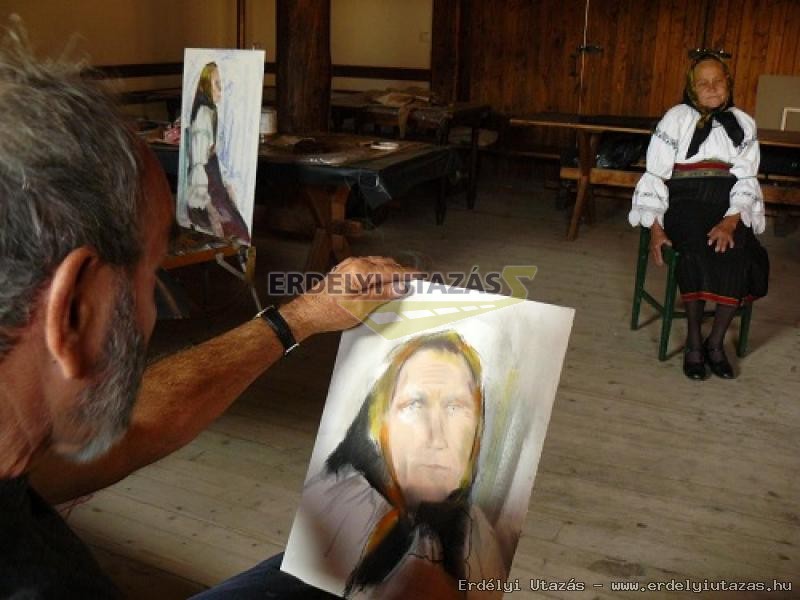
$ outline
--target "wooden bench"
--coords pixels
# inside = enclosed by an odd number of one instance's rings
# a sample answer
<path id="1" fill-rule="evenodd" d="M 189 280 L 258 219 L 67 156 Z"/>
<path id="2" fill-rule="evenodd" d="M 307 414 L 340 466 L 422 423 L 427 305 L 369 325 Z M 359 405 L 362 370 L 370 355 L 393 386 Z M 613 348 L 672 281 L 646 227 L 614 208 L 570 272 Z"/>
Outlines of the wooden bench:
<path id="1" fill-rule="evenodd" d="M 766 175 L 759 175 L 760 182 L 765 204 L 791 206 L 800 206 L 800 177 Z M 595 167 L 591 171 L 589 180 L 590 186 L 599 185 L 634 189 L 642 175 L 643 171 L 604 169 Z M 580 177 L 580 170 L 576 167 L 561 167 L 560 178 L 567 181 L 577 181 Z M 593 219 L 594 209 L 591 199 L 587 208 L 590 223 Z"/>
<path id="2" fill-rule="evenodd" d="M 523 129 L 510 126 L 508 116 L 503 114 L 492 111 L 487 117 L 483 126 L 497 133 L 497 138 L 492 144 L 479 148 L 481 154 L 503 158 L 520 159 L 527 159 L 535 161 L 542 161 L 559 165 L 561 158 L 561 150 L 559 146 L 542 144 L 536 139 L 527 134 Z"/>

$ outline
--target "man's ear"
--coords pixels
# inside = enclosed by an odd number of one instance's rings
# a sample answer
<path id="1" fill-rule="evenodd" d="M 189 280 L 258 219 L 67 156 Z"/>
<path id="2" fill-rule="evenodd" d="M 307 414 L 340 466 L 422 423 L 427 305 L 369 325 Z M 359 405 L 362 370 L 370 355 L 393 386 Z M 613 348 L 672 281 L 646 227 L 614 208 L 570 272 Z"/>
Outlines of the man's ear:
<path id="1" fill-rule="evenodd" d="M 96 251 L 89 247 L 80 247 L 69 253 L 55 269 L 45 303 L 45 343 L 51 355 L 59 367 L 64 377 L 68 379 L 81 379 L 92 373 L 101 354 L 102 346 L 109 325 L 108 320 L 113 301 L 116 279 L 114 269 L 99 258 Z"/>

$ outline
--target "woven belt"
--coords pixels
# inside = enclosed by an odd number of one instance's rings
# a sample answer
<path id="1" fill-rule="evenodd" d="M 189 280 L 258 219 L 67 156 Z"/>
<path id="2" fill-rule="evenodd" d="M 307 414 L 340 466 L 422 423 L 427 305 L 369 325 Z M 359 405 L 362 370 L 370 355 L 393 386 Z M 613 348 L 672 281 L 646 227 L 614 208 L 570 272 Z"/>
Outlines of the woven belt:
<path id="1" fill-rule="evenodd" d="M 685 164 L 675 163 L 673 170 L 672 179 L 711 177 L 730 177 L 734 176 L 730 172 L 731 165 L 721 161 L 699 161 L 701 162 Z"/>
<path id="2" fill-rule="evenodd" d="M 715 169 L 696 169 L 698 170 L 684 171 L 674 171 L 672 175 L 671 179 L 698 178 L 713 177 L 733 177 L 729 170 Z"/>

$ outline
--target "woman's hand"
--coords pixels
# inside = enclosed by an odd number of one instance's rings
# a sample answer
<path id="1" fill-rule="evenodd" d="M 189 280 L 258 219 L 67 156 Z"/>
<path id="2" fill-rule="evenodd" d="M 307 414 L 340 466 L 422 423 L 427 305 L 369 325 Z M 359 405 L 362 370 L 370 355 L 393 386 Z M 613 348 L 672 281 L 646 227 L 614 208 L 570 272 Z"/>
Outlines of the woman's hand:
<path id="1" fill-rule="evenodd" d="M 649 248 L 651 258 L 659 268 L 664 265 L 662 254 L 662 246 L 666 245 L 671 247 L 672 243 L 666 235 L 660 224 L 656 221 L 654 221 L 650 229 L 651 233 Z"/>
<path id="2" fill-rule="evenodd" d="M 708 232 L 708 246 L 715 245 L 715 252 L 721 253 L 734 246 L 734 242 L 733 235 L 740 219 L 740 214 L 734 214 L 724 218 Z"/>

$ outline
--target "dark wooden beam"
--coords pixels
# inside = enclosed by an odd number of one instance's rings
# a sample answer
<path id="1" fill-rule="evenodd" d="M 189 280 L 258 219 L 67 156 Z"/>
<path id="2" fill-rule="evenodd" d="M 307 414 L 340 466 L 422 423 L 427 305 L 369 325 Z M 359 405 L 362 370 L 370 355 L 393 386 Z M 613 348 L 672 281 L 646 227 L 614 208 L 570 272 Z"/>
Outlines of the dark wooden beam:
<path id="1" fill-rule="evenodd" d="M 367 65 L 331 65 L 331 72 L 334 77 L 353 77 L 357 79 L 387 79 L 395 81 L 429 81 L 431 77 L 431 69 L 413 69 L 405 67 L 375 67 Z M 146 63 L 127 65 L 100 65 L 89 69 L 85 74 L 103 77 L 116 77 L 122 79 L 140 77 L 152 77 L 160 75 L 181 75 L 183 71 L 183 62 L 178 63 Z M 273 62 L 264 62 L 264 73 L 274 74 L 278 72 L 277 64 Z"/>
<path id="2" fill-rule="evenodd" d="M 332 75 L 336 77 L 345 77 L 373 79 L 428 82 L 430 80 L 432 71 L 430 69 L 376 66 L 346 65 L 332 65 Z"/>
<path id="3" fill-rule="evenodd" d="M 431 77 L 431 69 L 359 65 L 332 65 L 332 76 L 337 77 L 347 77 L 356 78 L 428 82 Z M 183 71 L 183 63 L 178 61 L 173 63 L 153 63 L 110 65 L 103 65 L 92 67 L 85 73 L 89 76 L 96 76 L 110 78 L 132 78 L 168 75 L 181 75 Z M 265 62 L 264 72 L 268 74 L 277 74 L 277 66 L 275 62 Z"/>
<path id="4" fill-rule="evenodd" d="M 331 83 L 330 24 L 330 0 L 277 0 L 276 7 L 277 50 L 277 96 L 278 130 L 283 133 L 309 133 L 324 132 L 328 130 Z"/>
<path id="5" fill-rule="evenodd" d="M 456 100 L 458 95 L 458 89 L 460 48 L 459 39 L 461 27 L 461 10 L 462 0 L 433 0 L 433 12 L 431 44 L 430 79 L 432 92 L 443 102 L 452 102 Z"/>
<path id="6" fill-rule="evenodd" d="M 237 49 L 245 49 L 246 21 L 246 0 L 237 0 L 236 4 L 237 8 L 237 19 L 236 23 L 237 29 Z"/>
<path id="7" fill-rule="evenodd" d="M 458 50 L 459 61 L 457 66 L 458 70 L 457 89 L 457 99 L 463 101 L 469 101 L 471 97 L 471 74 L 473 41 L 472 37 L 472 0 L 461 0 L 460 7 Z"/>
<path id="8" fill-rule="evenodd" d="M 132 78 L 171 75 L 181 75 L 183 71 L 183 62 L 172 62 L 170 63 L 150 63 L 134 64 L 104 65 L 94 66 L 86 71 L 86 75 L 109 78 Z"/>

